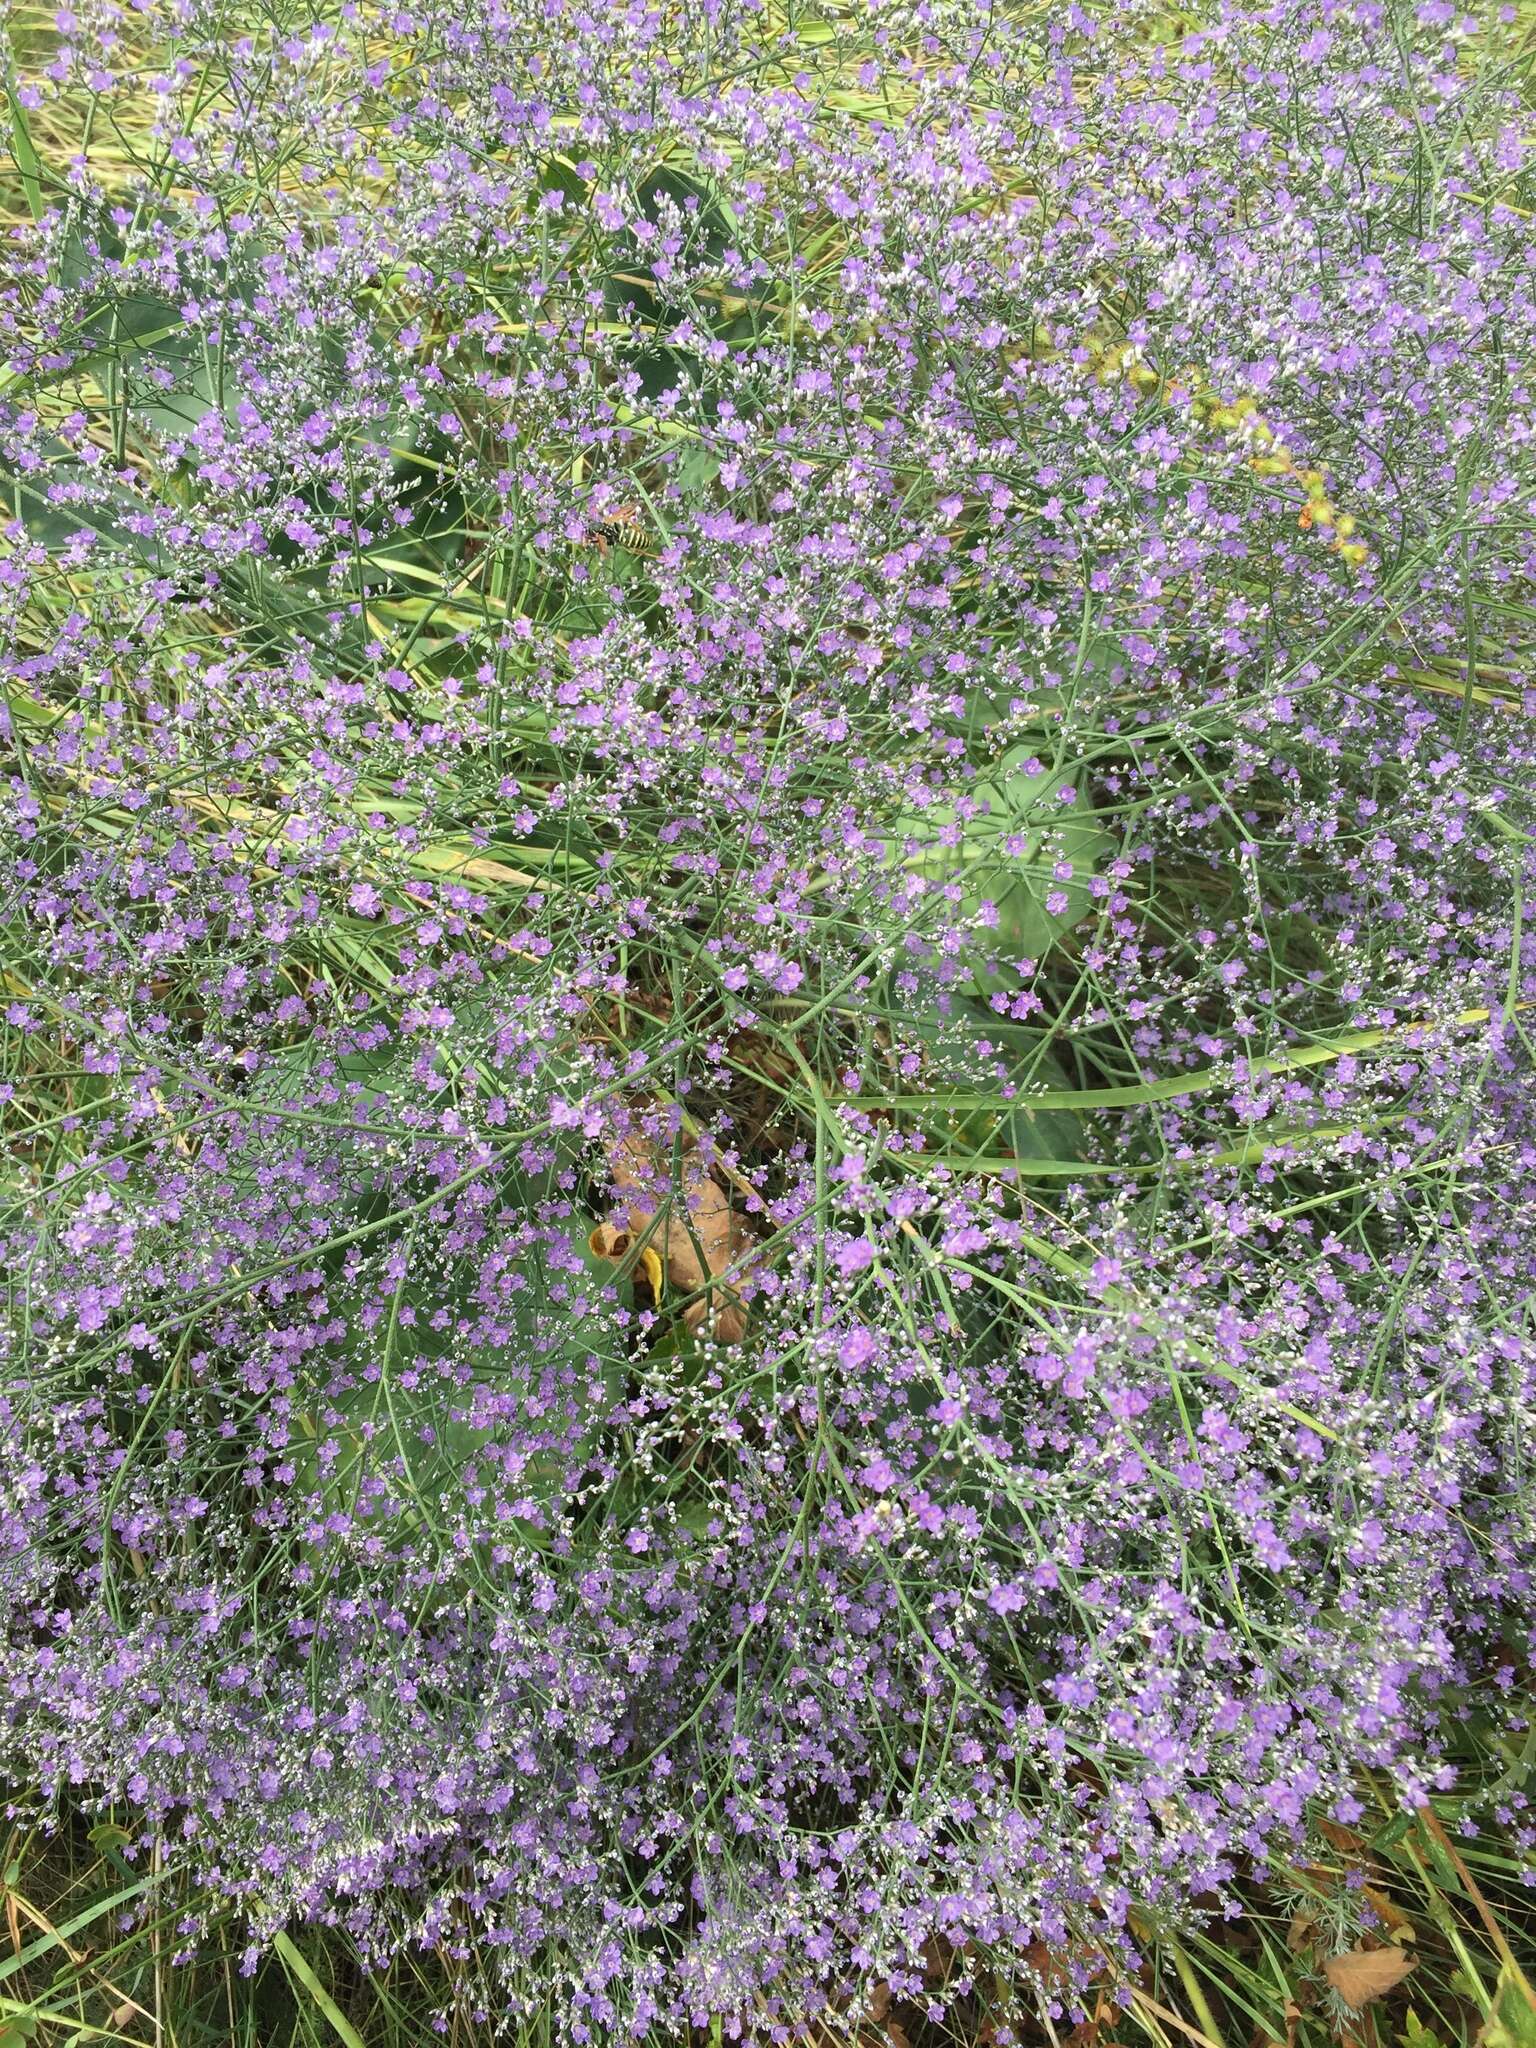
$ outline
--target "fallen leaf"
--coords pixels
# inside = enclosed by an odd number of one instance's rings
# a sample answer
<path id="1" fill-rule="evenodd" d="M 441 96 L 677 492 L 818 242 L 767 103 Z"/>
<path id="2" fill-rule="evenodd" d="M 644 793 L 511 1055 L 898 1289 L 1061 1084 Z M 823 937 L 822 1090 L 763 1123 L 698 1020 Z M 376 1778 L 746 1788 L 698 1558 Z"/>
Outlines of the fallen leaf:
<path id="1" fill-rule="evenodd" d="M 958 1949 L 943 1936 L 930 1933 L 924 1939 L 922 1948 L 925 1976 L 930 1983 L 941 1985 L 947 1980 L 957 1956 L 964 1953 L 964 1949 Z"/>
<path id="2" fill-rule="evenodd" d="M 1384 1947 L 1372 1950 L 1355 1949 L 1327 1958 L 1323 1964 L 1323 1970 L 1333 1988 L 1349 2006 L 1358 2009 L 1391 1989 L 1413 1969 L 1413 1958 L 1396 1947 Z"/>
<path id="3" fill-rule="evenodd" d="M 621 1258 L 635 1239 L 651 1234 L 643 1260 L 656 1293 L 663 1265 L 668 1285 L 686 1295 L 708 1286 L 710 1292 L 684 1310 L 684 1324 L 726 1343 L 738 1342 L 745 1332 L 746 1316 L 739 1291 L 719 1277 L 739 1265 L 753 1238 L 695 1147 L 685 1149 L 680 1163 L 680 1189 L 673 1187 L 669 1170 L 652 1141 L 630 1134 L 610 1153 L 610 1170 L 621 1205 L 616 1216 L 593 1232 L 590 1247 L 600 1257 Z M 654 1270 L 649 1258 L 654 1246 Z"/>
<path id="4" fill-rule="evenodd" d="M 1065 2037 L 1063 2048 L 1098 2048 L 1106 2022 L 1105 2016 L 1097 2011 L 1073 2028 Z"/>
<path id="5" fill-rule="evenodd" d="M 1308 1945 L 1318 1930 L 1318 1923 L 1312 1913 L 1304 1909 L 1294 1915 L 1287 1933 L 1287 1948 L 1291 1954 L 1298 1954 Z"/>
<path id="6" fill-rule="evenodd" d="M 595 1227 L 589 1237 L 589 1248 L 595 1256 L 616 1262 L 626 1257 L 634 1241 L 633 1232 L 605 1222 Z M 647 1244 L 640 1250 L 638 1261 L 653 1298 L 659 1301 L 664 1277 L 661 1257 L 653 1245 Z"/>
<path id="7" fill-rule="evenodd" d="M 1394 1941 L 1414 1940 L 1416 1932 L 1413 1922 L 1383 1890 L 1367 1883 L 1363 1889 L 1363 1897 Z"/>

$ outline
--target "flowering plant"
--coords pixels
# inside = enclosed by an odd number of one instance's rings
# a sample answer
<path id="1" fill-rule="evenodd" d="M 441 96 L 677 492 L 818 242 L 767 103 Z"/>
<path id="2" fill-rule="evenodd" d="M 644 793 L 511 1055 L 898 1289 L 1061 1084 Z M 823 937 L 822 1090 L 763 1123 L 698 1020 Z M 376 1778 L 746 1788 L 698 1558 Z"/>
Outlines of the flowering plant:
<path id="1" fill-rule="evenodd" d="M 857 10 L 445 0 L 242 18 L 192 0 L 85 0 L 17 33 L 2 385 L 7 1353 L 0 1381 L 0 1761 L 14 1813 L 117 1815 L 128 1878 L 192 1875 L 181 1953 L 233 1908 L 249 1966 L 293 1919 L 340 1928 L 372 1966 L 418 1944 L 477 1960 L 476 2011 L 582 2040 L 709 2024 L 781 2038 L 894 1998 L 929 2019 L 1134 2001 L 1139 1945 L 1238 1909 L 1243 1883 L 1453 1794 L 1530 1856 L 1520 1771 L 1466 1772 L 1459 1737 L 1530 1760 L 1533 1086 L 1532 294 L 1530 125 L 1512 18 L 1365 0 L 1215 7 L 1190 21 L 927 0 Z"/>

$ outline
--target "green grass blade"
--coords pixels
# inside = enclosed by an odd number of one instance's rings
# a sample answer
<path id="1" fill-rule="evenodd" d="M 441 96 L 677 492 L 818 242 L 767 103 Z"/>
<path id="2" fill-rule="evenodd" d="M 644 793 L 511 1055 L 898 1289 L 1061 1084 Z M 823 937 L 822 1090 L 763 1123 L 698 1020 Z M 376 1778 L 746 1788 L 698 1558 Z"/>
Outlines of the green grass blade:
<path id="1" fill-rule="evenodd" d="M 362 2039 L 322 1984 L 311 1966 L 296 1945 L 286 1933 L 280 1931 L 274 1938 L 274 1948 L 285 1966 L 303 1987 L 346 2048 L 365 2048 Z"/>
<path id="2" fill-rule="evenodd" d="M 11 80 L 7 77 L 5 90 L 10 120 L 11 151 L 29 208 L 35 221 L 41 220 L 45 211 L 41 180 L 41 164 L 31 137 L 30 127 Z"/>

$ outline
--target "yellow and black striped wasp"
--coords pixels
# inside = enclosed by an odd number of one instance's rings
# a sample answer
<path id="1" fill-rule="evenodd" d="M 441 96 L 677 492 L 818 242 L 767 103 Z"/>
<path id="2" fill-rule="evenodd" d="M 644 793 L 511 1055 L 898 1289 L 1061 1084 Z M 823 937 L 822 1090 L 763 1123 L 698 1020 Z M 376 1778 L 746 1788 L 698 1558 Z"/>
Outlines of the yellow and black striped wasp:
<path id="1" fill-rule="evenodd" d="M 634 556 L 648 556 L 658 551 L 659 538 L 646 522 L 638 507 L 626 503 L 589 526 L 587 538 L 605 557 L 614 547 L 621 547 Z"/>

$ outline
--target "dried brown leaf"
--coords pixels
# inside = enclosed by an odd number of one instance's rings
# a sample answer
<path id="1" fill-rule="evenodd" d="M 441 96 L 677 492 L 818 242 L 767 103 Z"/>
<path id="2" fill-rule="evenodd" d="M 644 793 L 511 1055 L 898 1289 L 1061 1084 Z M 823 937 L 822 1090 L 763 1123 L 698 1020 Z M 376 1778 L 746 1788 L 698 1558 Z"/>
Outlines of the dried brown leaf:
<path id="1" fill-rule="evenodd" d="M 1366 1884 L 1363 1888 L 1363 1897 L 1383 1926 L 1388 1930 L 1393 1940 L 1412 1940 L 1416 1932 L 1413 1922 L 1391 1898 L 1377 1886 Z"/>
<path id="2" fill-rule="evenodd" d="M 942 1985 L 947 1979 L 953 1967 L 955 1958 L 962 1952 L 941 1935 L 931 1933 L 924 1937 L 922 1949 L 925 1977 L 930 1984 Z"/>
<path id="3" fill-rule="evenodd" d="M 595 1256 L 618 1262 L 629 1256 L 634 1241 L 633 1232 L 605 1222 L 594 1228 L 589 1237 L 589 1247 Z M 663 1270 L 661 1256 L 652 1244 L 645 1244 L 638 1252 L 636 1263 L 645 1276 L 653 1298 L 659 1299 L 662 1290 Z"/>
<path id="4" fill-rule="evenodd" d="M 1318 1931 L 1318 1922 L 1311 1912 L 1304 1909 L 1295 1914 L 1290 1924 L 1287 1935 L 1287 1948 L 1291 1954 L 1298 1954 L 1309 1944 Z"/>
<path id="5" fill-rule="evenodd" d="M 1359 2009 L 1390 1990 L 1413 1969 L 1413 1958 L 1396 1946 L 1369 1950 L 1356 1948 L 1326 1959 L 1322 1967 L 1330 1983 L 1349 2006 Z"/>
<path id="6" fill-rule="evenodd" d="M 685 1309 L 684 1324 L 729 1344 L 741 1340 L 747 1320 L 739 1291 L 720 1277 L 738 1265 L 752 1242 L 751 1234 L 695 1148 L 682 1152 L 679 1187 L 674 1188 L 668 1166 L 651 1140 L 630 1134 L 615 1147 L 608 1161 L 619 1203 L 616 1217 L 593 1233 L 592 1246 L 601 1256 L 620 1256 L 608 1247 L 649 1233 L 669 1285 L 684 1295 L 709 1287 L 709 1293 Z"/>
<path id="7" fill-rule="evenodd" d="M 1363 1853 L 1366 1845 L 1363 1837 L 1347 1827 L 1329 1818 L 1323 1818 L 1318 1822 L 1319 1830 L 1332 1847 L 1345 1854 L 1356 1855 Z"/>

